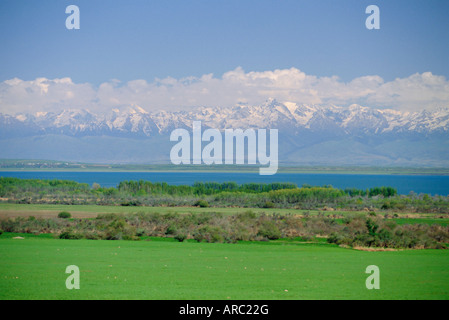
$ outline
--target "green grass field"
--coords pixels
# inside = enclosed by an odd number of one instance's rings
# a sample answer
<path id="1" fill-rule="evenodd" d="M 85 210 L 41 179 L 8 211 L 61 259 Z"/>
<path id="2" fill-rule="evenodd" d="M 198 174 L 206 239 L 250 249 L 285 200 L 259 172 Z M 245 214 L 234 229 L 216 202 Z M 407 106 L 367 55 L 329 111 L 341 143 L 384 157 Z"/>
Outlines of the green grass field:
<path id="1" fill-rule="evenodd" d="M 180 299 L 243 299 L 247 300 L 302 299 L 449 299 L 449 253 L 445 250 L 413 250 L 386 252 L 367 252 L 341 248 L 326 244 L 241 243 L 237 244 L 179 243 L 168 240 L 134 241 L 70 240 L 49 239 L 48 235 L 35 236 L 25 235 L 23 240 L 12 239 L 10 234 L 3 234 L 0 238 L 0 299 L 161 299 L 165 300 Z M 377 265 L 380 270 L 380 290 L 368 290 L 365 285 L 366 277 L 365 270 L 368 265 Z M 64 272 L 68 265 L 77 265 L 80 270 L 80 290 L 68 290 L 64 284 L 69 275 Z"/>
<path id="2" fill-rule="evenodd" d="M 198 243 L 193 240 L 180 243 L 171 238 L 152 238 L 146 241 L 66 240 L 55 239 L 51 234 L 22 234 L 23 240 L 13 239 L 17 234 L 5 233 L 0 236 L 0 299 L 160 299 L 164 300 L 181 299 L 255 300 L 296 299 L 449 299 L 449 252 L 445 250 L 413 250 L 370 252 L 342 248 L 325 242 L 312 244 L 281 240 L 266 242 L 228 244 L 210 243 Z M 84 206 L 0 204 L 0 217 L 34 216 L 39 217 L 54 217 L 61 211 L 69 211 L 75 216 L 87 218 L 106 213 L 158 212 L 162 213 L 173 212 L 183 213 L 216 212 L 228 213 L 245 212 L 247 208 L 223 208 Z M 448 219 L 429 214 L 403 216 L 399 213 L 398 223 L 436 223 L 447 225 Z M 77 265 L 80 269 L 81 290 L 68 290 L 64 283 L 69 275 L 64 271 L 68 265 Z M 364 283 L 369 275 L 364 272 L 368 265 L 377 265 L 380 269 L 380 290 L 368 290 Z M 303 213 L 293 209 L 250 209 L 257 213 Z"/>
<path id="3" fill-rule="evenodd" d="M 36 217 L 43 214 L 50 213 L 48 214 L 57 213 L 63 211 L 67 211 L 82 214 L 88 214 L 94 216 L 103 213 L 132 213 L 141 212 L 150 213 L 154 212 L 163 213 L 196 213 L 219 212 L 225 214 L 233 214 L 250 210 L 256 213 L 283 213 L 281 214 L 293 213 L 297 214 L 306 211 L 313 213 L 319 210 L 307 210 L 263 208 L 230 208 L 218 208 L 210 207 L 206 208 L 196 207 L 165 207 L 159 206 L 155 207 L 145 206 L 119 206 L 85 205 L 65 205 L 43 204 L 26 204 L 0 203 L 0 213 L 10 212 L 8 213 L 20 212 L 21 215 L 26 216 L 33 213 Z"/>

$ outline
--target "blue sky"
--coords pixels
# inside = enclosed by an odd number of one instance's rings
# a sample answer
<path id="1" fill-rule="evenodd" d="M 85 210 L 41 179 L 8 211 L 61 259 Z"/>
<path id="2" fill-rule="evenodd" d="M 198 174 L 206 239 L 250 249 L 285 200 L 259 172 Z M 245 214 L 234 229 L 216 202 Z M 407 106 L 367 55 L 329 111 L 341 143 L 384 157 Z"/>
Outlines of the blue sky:
<path id="1" fill-rule="evenodd" d="M 368 0 L 112 0 L 0 0 L 0 112 L 10 113 L 75 108 L 106 109 L 135 104 L 147 110 L 202 105 L 234 105 L 238 102 L 259 104 L 269 98 L 298 103 L 334 104 L 345 105 L 356 103 L 374 107 L 413 110 L 449 106 L 449 1 L 441 0 Z M 66 30 L 66 6 L 76 4 L 80 8 L 81 30 Z M 373 3 L 380 8 L 380 30 L 367 30 L 365 8 Z"/>
<path id="2" fill-rule="evenodd" d="M 126 81 L 137 79 L 152 80 L 169 76 L 176 78 L 209 74 L 220 75 L 239 66 L 246 71 L 262 71 L 295 67 L 308 74 L 319 76 L 337 76 L 346 81 L 365 75 L 379 75 L 386 81 L 428 71 L 449 77 L 449 1 L 439 0 L 418 1 L 340 0 L 325 1 L 217 0 L 183 0 L 121 1 L 1 0 L 0 5 L 0 81 L 16 77 L 26 80 L 42 77 L 52 78 L 69 77 L 74 81 L 98 84 L 111 79 Z M 65 7 L 70 4 L 78 4 L 81 14 L 81 30 L 67 30 L 65 26 Z M 381 15 L 381 30 L 367 30 L 365 26 L 365 8 L 370 4 L 379 5 Z"/>

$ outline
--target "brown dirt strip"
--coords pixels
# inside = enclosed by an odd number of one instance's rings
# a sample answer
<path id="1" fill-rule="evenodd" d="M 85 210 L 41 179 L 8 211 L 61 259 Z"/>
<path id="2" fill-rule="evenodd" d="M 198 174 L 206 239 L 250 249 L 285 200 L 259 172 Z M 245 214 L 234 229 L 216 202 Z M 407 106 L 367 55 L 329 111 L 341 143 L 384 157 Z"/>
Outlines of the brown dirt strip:
<path id="1" fill-rule="evenodd" d="M 26 217 L 33 216 L 37 218 L 51 218 L 56 217 L 60 211 L 44 210 L 35 211 L 31 210 L 0 210 L 0 219 L 14 218 L 19 217 Z M 100 213 L 92 212 L 74 211 L 70 211 L 73 218 L 95 218 Z"/>

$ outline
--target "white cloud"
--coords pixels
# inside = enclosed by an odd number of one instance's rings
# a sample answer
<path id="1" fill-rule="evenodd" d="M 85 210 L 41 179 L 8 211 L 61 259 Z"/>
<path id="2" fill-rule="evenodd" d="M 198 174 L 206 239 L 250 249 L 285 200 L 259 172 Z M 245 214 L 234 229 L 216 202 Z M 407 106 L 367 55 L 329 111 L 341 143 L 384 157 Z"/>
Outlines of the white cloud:
<path id="1" fill-rule="evenodd" d="M 0 112 L 12 114 L 20 112 L 24 112 L 33 113 L 41 111 L 54 111 L 62 109 L 68 106 L 75 108 L 88 108 L 95 99 L 96 93 L 90 84 L 74 84 L 70 78 L 54 79 L 38 78 L 32 81 L 25 81 L 15 78 L 0 83 Z"/>
<path id="2" fill-rule="evenodd" d="M 377 89 L 375 93 L 367 97 L 367 103 L 375 105 L 387 105 L 396 106 L 400 109 L 411 110 L 418 110 L 424 108 L 449 107 L 449 82 L 442 76 L 436 76 L 429 72 L 419 74 L 417 73 L 407 78 L 399 79 L 383 84 Z"/>
<path id="3" fill-rule="evenodd" d="M 296 68 L 258 72 L 246 72 L 240 67 L 223 74 L 221 78 L 208 74 L 198 77 L 156 79 L 152 82 L 139 79 L 123 83 L 115 79 L 95 87 L 88 83 L 76 84 L 70 78 L 54 79 L 38 78 L 29 82 L 15 78 L 0 83 L 0 112 L 11 114 L 22 112 L 32 113 L 54 111 L 70 108 L 84 108 L 100 112 L 123 106 L 138 105 L 148 111 L 184 109 L 194 106 L 232 106 L 240 102 L 257 105 L 262 103 L 269 98 L 275 98 L 279 101 L 289 101 L 301 104 L 323 104 L 348 105 L 355 103 L 378 108 L 388 108 L 411 111 L 441 107 L 449 107 L 449 81 L 444 77 L 427 72 L 386 82 L 379 76 L 363 76 L 346 83 L 336 76 L 328 77 L 320 77 L 308 75 Z"/>

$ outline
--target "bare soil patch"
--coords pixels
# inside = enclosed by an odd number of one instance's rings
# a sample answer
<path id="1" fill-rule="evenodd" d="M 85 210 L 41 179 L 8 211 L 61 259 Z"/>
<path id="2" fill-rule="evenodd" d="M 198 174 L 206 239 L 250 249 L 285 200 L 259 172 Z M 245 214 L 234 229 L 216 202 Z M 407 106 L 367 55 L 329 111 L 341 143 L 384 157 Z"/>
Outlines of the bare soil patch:
<path id="1" fill-rule="evenodd" d="M 18 217 L 22 217 L 26 218 L 30 216 L 33 216 L 37 218 L 52 218 L 56 217 L 60 211 L 48 210 L 41 210 L 37 211 L 31 210 L 0 210 L 0 219 L 14 218 Z M 100 213 L 94 212 L 72 211 L 70 212 L 73 218 L 95 218 Z"/>

